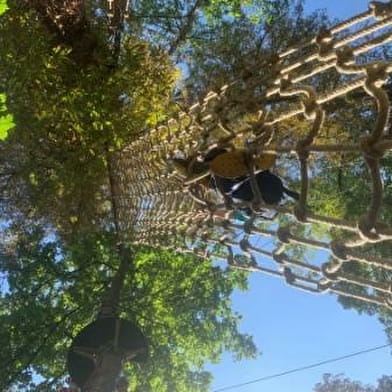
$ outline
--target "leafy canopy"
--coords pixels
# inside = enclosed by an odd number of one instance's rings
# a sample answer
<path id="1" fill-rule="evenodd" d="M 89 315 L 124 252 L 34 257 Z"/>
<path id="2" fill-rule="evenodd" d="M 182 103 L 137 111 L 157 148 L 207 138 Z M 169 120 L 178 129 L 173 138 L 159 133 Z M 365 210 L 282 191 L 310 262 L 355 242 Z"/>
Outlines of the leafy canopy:
<path id="1" fill-rule="evenodd" d="M 392 377 L 384 375 L 378 381 L 377 386 L 364 385 L 361 383 L 347 378 L 342 374 L 335 375 L 329 374 L 323 374 L 323 381 L 316 384 L 313 390 L 315 392 L 389 392 L 392 388 Z"/>
<path id="2" fill-rule="evenodd" d="M 11 383 L 27 390 L 37 391 L 33 374 L 38 373 L 47 380 L 39 388 L 60 383 L 65 374 L 64 364 L 71 337 L 92 320 L 94 313 L 98 310 L 103 292 L 120 260 L 116 252 L 115 235 L 93 235 L 75 240 L 72 245 L 65 248 L 53 237 L 48 236 L 42 227 L 33 226 L 16 236 L 10 227 L 8 234 L 10 248 L 0 256 L 1 273 L 7 274 L 8 286 L 0 299 L 0 335 L 7 343 L 0 355 L 1 374 L 0 387 L 4 388 Z M 249 336 L 238 331 L 240 316 L 232 311 L 230 296 L 235 288 L 245 290 L 247 286 L 245 273 L 238 271 L 228 271 L 212 265 L 211 261 L 147 248 L 136 249 L 133 274 L 128 276 L 122 295 L 120 306 L 121 316 L 136 322 L 148 337 L 150 346 L 150 358 L 147 363 L 140 367 L 132 365 L 127 371 L 134 391 L 206 391 L 211 381 L 211 375 L 202 369 L 206 361 L 217 362 L 223 351 L 228 350 L 238 359 L 255 356 L 256 349 Z"/>
<path id="3" fill-rule="evenodd" d="M 6 98 L 4 94 L 0 94 L 0 140 L 4 140 L 7 136 L 8 132 L 13 126 L 14 125 L 12 119 L 14 118 L 8 113 L 7 112 L 6 106 L 5 104 Z M 2 15 L 8 8 L 6 0 L 0 0 L 0 15 Z"/>

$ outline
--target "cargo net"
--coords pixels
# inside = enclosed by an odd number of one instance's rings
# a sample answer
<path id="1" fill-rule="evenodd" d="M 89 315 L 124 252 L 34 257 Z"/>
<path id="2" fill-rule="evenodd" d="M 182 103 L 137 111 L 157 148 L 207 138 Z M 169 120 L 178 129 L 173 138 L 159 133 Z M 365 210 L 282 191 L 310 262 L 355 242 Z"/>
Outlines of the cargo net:
<path id="1" fill-rule="evenodd" d="M 392 308 L 391 280 L 385 277 L 392 276 L 392 259 L 373 256 L 368 247 L 392 244 L 392 227 L 383 220 L 383 168 L 380 162 L 392 149 L 392 138 L 389 121 L 389 101 L 385 86 L 392 71 L 392 62 L 380 61 L 380 55 L 392 40 L 392 3 L 371 2 L 368 11 L 339 24 L 310 41 L 268 59 L 257 69 L 245 70 L 241 79 L 210 93 L 202 100 L 160 126 L 147 132 L 113 157 L 119 222 L 121 232 L 134 243 L 175 249 L 179 252 L 192 252 L 204 258 L 226 261 L 232 267 L 283 278 L 287 284 L 312 293 L 332 293 Z M 313 212 L 309 203 L 313 183 L 321 169 L 319 164 L 324 157 L 337 157 L 349 160 L 357 158 L 366 163 L 370 192 L 364 195 L 367 207 L 356 218 Z M 370 105 L 373 115 L 369 128 L 358 135 L 344 132 L 344 124 L 334 135 L 328 135 L 327 123 L 341 107 Z M 366 274 L 349 273 L 352 263 L 366 270 Z M 288 132 L 290 125 L 293 129 L 301 124 L 302 133 Z M 290 183 L 290 177 L 298 179 L 288 187 L 297 191 L 287 189 L 281 182 Z M 316 261 L 310 262 L 306 256 L 313 250 Z M 281 174 L 288 161 L 291 169 Z M 285 192 L 291 197 L 284 201 L 282 196 Z M 271 182 L 276 185 L 268 195 Z M 325 229 L 320 236 L 320 226 Z M 265 82 L 267 72 L 269 83 Z"/>

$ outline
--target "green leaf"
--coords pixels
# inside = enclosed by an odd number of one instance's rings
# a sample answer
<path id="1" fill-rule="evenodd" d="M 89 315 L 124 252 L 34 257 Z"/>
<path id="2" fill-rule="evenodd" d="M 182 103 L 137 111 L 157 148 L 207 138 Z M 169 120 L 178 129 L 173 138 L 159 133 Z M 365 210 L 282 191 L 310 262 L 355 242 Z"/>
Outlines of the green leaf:
<path id="1" fill-rule="evenodd" d="M 8 115 L 0 117 L 0 140 L 3 140 L 7 138 L 8 132 L 14 125 L 13 121 L 12 120 L 12 115 Z"/>
<path id="2" fill-rule="evenodd" d="M 0 94 L 0 140 L 4 140 L 7 136 L 8 135 L 8 131 L 14 126 L 13 120 L 13 116 L 9 114 L 5 114 L 7 113 L 7 111 L 5 103 L 6 98 L 4 94 Z"/>
<path id="3" fill-rule="evenodd" d="M 7 1 L 5 0 L 0 0 L 0 15 L 4 13 L 9 7 L 8 8 Z"/>

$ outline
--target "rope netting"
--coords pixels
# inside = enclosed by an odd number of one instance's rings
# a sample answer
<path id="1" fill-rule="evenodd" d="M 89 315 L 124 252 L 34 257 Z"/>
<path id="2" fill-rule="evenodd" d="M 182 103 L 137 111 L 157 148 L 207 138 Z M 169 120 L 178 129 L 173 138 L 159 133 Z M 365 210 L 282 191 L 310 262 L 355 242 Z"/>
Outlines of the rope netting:
<path id="1" fill-rule="evenodd" d="M 341 23 L 311 40 L 267 60 L 247 78 L 239 80 L 207 95 L 203 100 L 141 136 L 113 157 L 112 164 L 115 177 L 117 214 L 121 233 L 134 243 L 175 249 L 179 252 L 192 252 L 203 257 L 226 260 L 231 267 L 260 272 L 282 278 L 290 285 L 312 293 L 333 293 L 392 308 L 392 289 L 390 283 L 348 272 L 347 264 L 355 263 L 381 271 L 392 272 L 392 259 L 371 256 L 366 250 L 369 245 L 392 241 L 392 226 L 381 219 L 384 195 L 382 158 L 392 149 L 392 135 L 389 126 L 390 101 L 384 87 L 392 70 L 392 62 L 380 61 L 380 53 L 392 40 L 392 3 L 371 2 L 368 11 Z M 371 187 L 367 208 L 355 219 L 344 216 L 325 216 L 311 211 L 309 200 L 313 181 L 322 159 L 338 155 L 361 157 L 366 164 Z M 362 101 L 371 101 L 375 116 L 372 127 L 358 136 L 343 131 L 327 138 L 326 122 L 333 103 L 333 112 L 348 104 L 341 99 L 356 92 Z M 285 160 L 295 161 L 299 201 L 267 204 L 258 184 L 260 169 L 283 166 Z M 247 183 L 250 199 L 223 192 L 217 181 L 225 177 L 241 177 L 236 186 Z M 301 133 L 287 134 L 287 122 L 293 119 L 306 130 Z M 309 262 L 306 255 L 312 249 L 316 250 L 316 261 Z M 266 68 L 271 75 L 268 85 L 261 85 Z M 319 236 L 319 227 L 324 227 L 328 235 Z"/>

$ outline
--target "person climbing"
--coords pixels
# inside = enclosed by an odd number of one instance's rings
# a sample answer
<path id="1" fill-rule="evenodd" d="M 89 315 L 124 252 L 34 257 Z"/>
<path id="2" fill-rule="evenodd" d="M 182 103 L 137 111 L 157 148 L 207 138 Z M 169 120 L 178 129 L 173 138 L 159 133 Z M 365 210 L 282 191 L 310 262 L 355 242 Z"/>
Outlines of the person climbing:
<path id="1" fill-rule="evenodd" d="M 279 204 L 286 195 L 296 200 L 299 200 L 299 194 L 296 192 L 289 189 L 284 186 L 282 181 L 278 176 L 273 174 L 268 170 L 264 170 L 255 174 L 255 179 L 262 198 L 266 204 L 275 205 Z M 238 182 L 222 178 L 217 179 L 217 187 L 222 191 L 234 198 L 243 201 L 250 202 L 255 198 L 251 185 L 250 176 L 240 182 Z"/>
<path id="2" fill-rule="evenodd" d="M 245 152 L 240 150 L 229 151 L 220 149 L 219 151 L 214 151 L 207 154 L 205 160 L 209 165 L 212 176 L 212 182 L 219 191 L 225 195 L 246 202 L 251 202 L 255 196 L 252 189 L 250 176 L 249 163 Z M 255 178 L 258 189 L 263 200 L 267 204 L 275 205 L 281 202 L 285 195 L 286 195 L 298 201 L 300 194 L 285 187 L 281 179 L 269 170 L 275 162 L 276 156 L 272 154 L 261 154 L 254 159 Z M 212 156 L 212 159 L 206 161 L 207 156 Z"/>
<path id="3" fill-rule="evenodd" d="M 252 189 L 250 177 L 249 156 L 245 150 L 235 149 L 231 151 L 225 148 L 219 147 L 215 147 L 208 152 L 202 160 L 190 159 L 182 159 L 176 158 L 172 160 L 177 171 L 183 175 L 198 176 L 206 174 L 200 181 L 204 185 L 217 190 L 226 198 L 232 198 L 247 202 L 251 202 L 255 196 Z M 280 203 L 285 195 L 298 200 L 300 194 L 285 187 L 281 179 L 276 175 L 270 172 L 270 168 L 274 165 L 276 158 L 275 154 L 262 153 L 253 159 L 256 181 L 261 197 L 266 204 L 276 205 Z"/>

